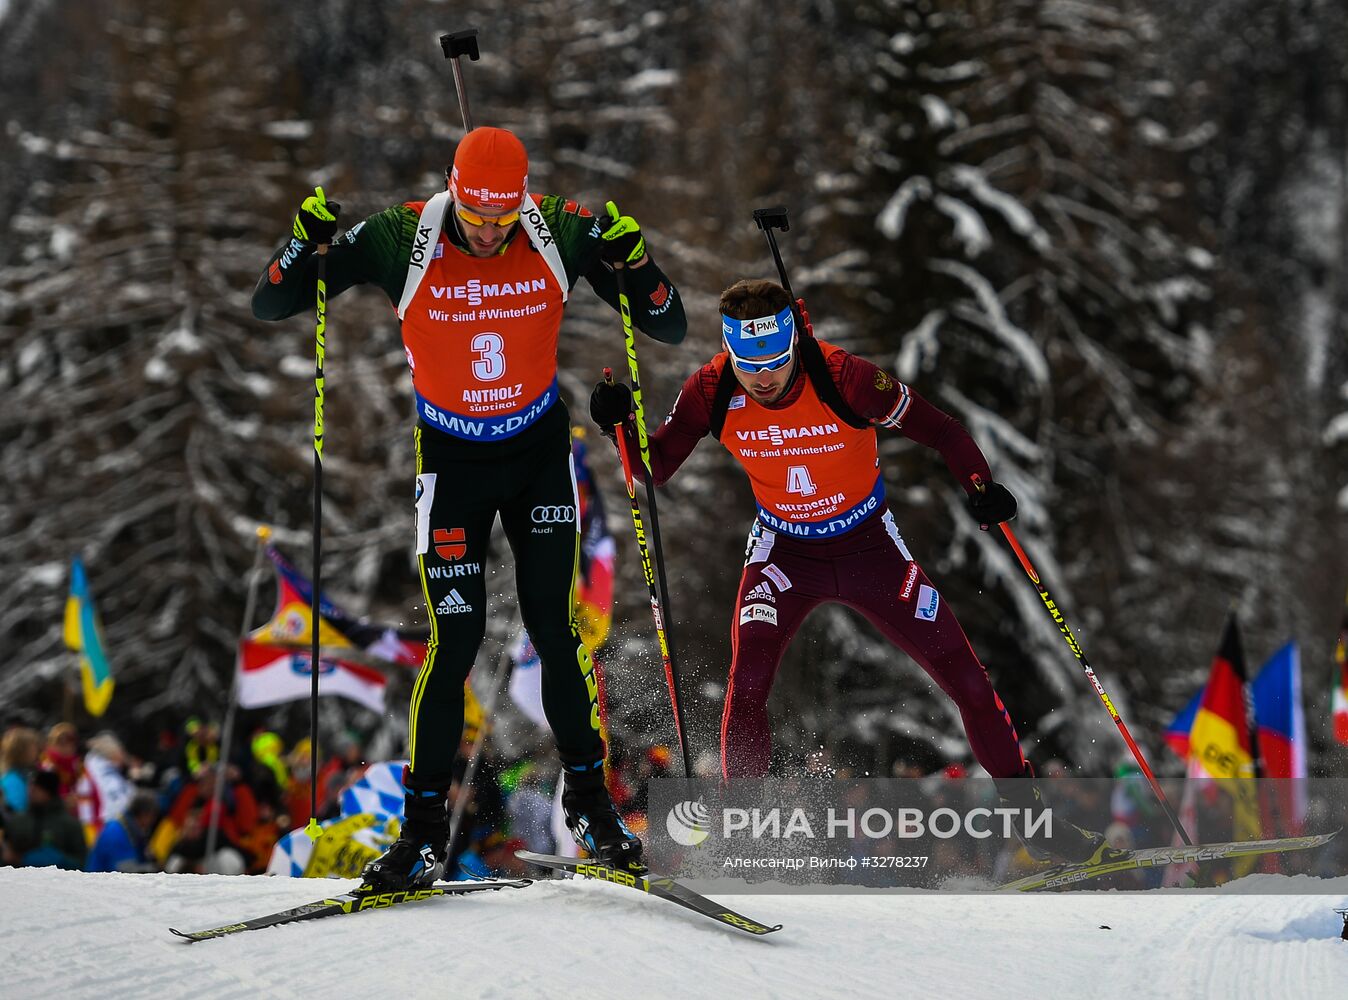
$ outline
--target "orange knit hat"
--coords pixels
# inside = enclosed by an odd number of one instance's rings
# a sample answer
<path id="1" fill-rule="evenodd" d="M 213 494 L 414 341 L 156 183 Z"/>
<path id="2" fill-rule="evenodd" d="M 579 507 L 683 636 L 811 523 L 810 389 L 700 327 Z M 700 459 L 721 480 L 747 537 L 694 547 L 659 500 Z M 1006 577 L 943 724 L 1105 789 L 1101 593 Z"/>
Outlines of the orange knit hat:
<path id="1" fill-rule="evenodd" d="M 450 190 L 459 201 L 466 205 L 490 211 L 507 211 L 519 208 L 524 199 L 527 188 L 528 157 L 523 145 L 513 133 L 500 128 L 480 127 L 469 132 L 457 147 L 450 177 Z"/>

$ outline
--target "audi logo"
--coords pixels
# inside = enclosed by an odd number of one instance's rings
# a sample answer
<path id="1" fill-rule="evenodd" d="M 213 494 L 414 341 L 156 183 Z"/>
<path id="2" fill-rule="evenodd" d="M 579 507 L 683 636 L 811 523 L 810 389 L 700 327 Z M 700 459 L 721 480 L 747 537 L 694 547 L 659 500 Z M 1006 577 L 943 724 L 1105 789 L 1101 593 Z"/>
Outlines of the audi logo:
<path id="1" fill-rule="evenodd" d="M 563 506 L 536 506 L 532 512 L 532 519 L 534 523 L 544 524 L 549 523 L 569 523 L 575 520 L 575 507 L 570 505 Z"/>

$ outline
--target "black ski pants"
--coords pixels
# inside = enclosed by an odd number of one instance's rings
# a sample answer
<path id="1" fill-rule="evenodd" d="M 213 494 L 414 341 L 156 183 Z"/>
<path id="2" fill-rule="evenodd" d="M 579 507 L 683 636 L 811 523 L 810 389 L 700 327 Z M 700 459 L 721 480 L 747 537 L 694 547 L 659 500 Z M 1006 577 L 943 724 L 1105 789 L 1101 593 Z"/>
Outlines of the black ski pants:
<path id="1" fill-rule="evenodd" d="M 531 429 L 499 444 L 460 441 L 422 423 L 416 429 L 417 480 L 416 519 L 417 559 L 431 630 L 428 651 L 412 692 L 409 723 L 410 787 L 448 788 L 463 726 L 463 686 L 485 635 L 487 595 L 483 569 L 493 521 L 499 515 L 514 557 L 522 620 L 541 658 L 543 707 L 563 762 L 587 766 L 604 759 L 596 676 L 590 654 L 580 637 L 574 614 L 579 552 L 578 500 L 567 410 L 560 402 Z"/>

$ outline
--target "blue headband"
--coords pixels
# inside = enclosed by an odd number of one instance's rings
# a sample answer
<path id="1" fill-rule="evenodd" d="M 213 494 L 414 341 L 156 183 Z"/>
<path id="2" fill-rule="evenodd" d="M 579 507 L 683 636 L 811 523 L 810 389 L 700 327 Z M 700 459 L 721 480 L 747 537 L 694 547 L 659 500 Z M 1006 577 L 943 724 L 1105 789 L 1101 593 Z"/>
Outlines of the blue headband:
<path id="1" fill-rule="evenodd" d="M 722 314 L 722 333 L 728 351 L 737 358 L 776 356 L 791 350 L 794 342 L 795 327 L 792 309 L 788 306 L 772 316 L 740 320 Z"/>

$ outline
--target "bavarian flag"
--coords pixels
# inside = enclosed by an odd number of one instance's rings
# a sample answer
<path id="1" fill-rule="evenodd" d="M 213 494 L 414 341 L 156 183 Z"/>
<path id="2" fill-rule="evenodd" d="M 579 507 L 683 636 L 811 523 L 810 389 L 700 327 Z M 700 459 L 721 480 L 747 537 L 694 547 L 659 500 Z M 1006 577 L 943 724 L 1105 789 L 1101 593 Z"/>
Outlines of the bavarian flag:
<path id="1" fill-rule="evenodd" d="M 101 624 L 94 605 L 82 559 L 77 554 L 72 561 L 71 586 L 64 615 L 64 642 L 68 648 L 80 654 L 80 670 L 85 707 L 91 716 L 99 717 L 105 712 L 112 696 L 114 685 L 110 664 L 106 656 Z"/>
<path id="2" fill-rule="evenodd" d="M 1257 790 L 1254 745 L 1251 730 L 1245 684 L 1247 674 L 1235 616 L 1231 614 L 1228 618 L 1190 734 L 1190 753 L 1233 799 L 1233 840 L 1259 839 L 1261 831 Z M 1240 859 L 1232 866 L 1235 875 L 1247 874 L 1253 867 L 1253 860 Z"/>

